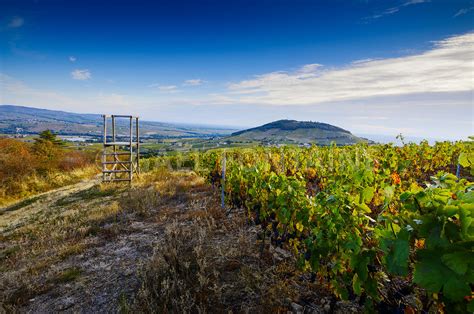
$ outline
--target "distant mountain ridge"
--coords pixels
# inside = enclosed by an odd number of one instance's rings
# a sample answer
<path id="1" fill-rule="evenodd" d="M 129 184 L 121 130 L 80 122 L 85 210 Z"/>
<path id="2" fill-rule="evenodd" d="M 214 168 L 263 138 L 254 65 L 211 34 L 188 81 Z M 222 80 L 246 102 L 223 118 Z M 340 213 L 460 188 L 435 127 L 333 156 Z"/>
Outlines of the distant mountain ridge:
<path id="1" fill-rule="evenodd" d="M 325 123 L 308 121 L 284 120 L 279 120 L 261 126 L 232 133 L 226 140 L 233 142 L 250 142 L 255 141 L 264 144 L 308 144 L 329 145 L 332 141 L 339 145 L 349 145 L 361 142 L 371 142 L 369 140 L 355 136 L 349 131 L 333 125 Z"/>
<path id="2" fill-rule="evenodd" d="M 40 120 L 53 120 L 69 122 L 76 123 L 87 123 L 99 121 L 102 115 L 98 114 L 84 114 L 74 113 L 56 110 L 52 110 L 37 108 L 20 106 L 10 105 L 0 105 L 0 113 L 6 117 L 11 116 L 11 118 L 32 118 Z M 30 117 L 33 115 L 35 117 Z"/>
<path id="3" fill-rule="evenodd" d="M 0 105 L 0 133 L 13 134 L 17 132 L 17 129 L 22 129 L 22 133 L 27 134 L 35 134 L 47 129 L 51 130 L 62 135 L 79 135 L 100 136 L 102 133 L 102 116 L 99 114 L 84 114 L 53 110 L 11 105 Z M 141 136 L 152 138 L 175 137 L 204 137 L 223 136 L 231 134 L 235 129 L 229 129 L 222 127 L 202 126 L 146 121 L 140 120 L 140 130 Z M 126 121 L 117 122 L 118 132 L 123 131 L 128 127 Z"/>

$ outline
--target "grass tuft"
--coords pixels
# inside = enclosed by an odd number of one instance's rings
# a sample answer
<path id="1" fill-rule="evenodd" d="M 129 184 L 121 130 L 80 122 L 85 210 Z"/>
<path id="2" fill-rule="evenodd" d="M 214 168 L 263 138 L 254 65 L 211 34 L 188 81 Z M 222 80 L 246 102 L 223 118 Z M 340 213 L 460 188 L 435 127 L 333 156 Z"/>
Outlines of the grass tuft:
<path id="1" fill-rule="evenodd" d="M 64 283 L 73 281 L 80 277 L 82 273 L 82 270 L 76 267 L 72 267 L 64 270 L 57 275 L 53 281 L 56 283 Z"/>

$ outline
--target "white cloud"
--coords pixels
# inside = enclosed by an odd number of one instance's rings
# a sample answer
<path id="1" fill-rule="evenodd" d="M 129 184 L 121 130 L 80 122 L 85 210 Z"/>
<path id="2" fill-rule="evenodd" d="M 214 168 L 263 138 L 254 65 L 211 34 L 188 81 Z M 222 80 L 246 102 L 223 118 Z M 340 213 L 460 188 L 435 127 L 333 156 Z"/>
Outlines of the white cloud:
<path id="1" fill-rule="evenodd" d="M 472 7 L 460 9 L 453 17 L 456 17 L 466 14 L 471 11 L 474 10 L 474 6 L 470 6 Z"/>
<path id="2" fill-rule="evenodd" d="M 382 12 L 374 14 L 370 16 L 363 18 L 363 20 L 372 20 L 380 18 L 384 16 L 393 14 L 399 11 L 399 7 L 395 7 L 387 9 Z"/>
<path id="3" fill-rule="evenodd" d="M 201 79 L 191 79 L 184 81 L 183 85 L 186 86 L 198 86 L 203 84 L 205 82 Z"/>
<path id="4" fill-rule="evenodd" d="M 437 42 L 426 52 L 416 52 L 396 58 L 360 60 L 335 68 L 327 68 L 316 63 L 308 64 L 292 70 L 264 73 L 248 79 L 231 83 L 224 91 L 214 90 L 209 93 L 197 93 L 193 88 L 180 90 L 180 85 L 168 85 L 152 84 L 145 94 L 142 89 L 122 87 L 120 91 L 105 87 L 103 91 L 92 86 L 86 89 L 45 89 L 35 85 L 28 86 L 22 81 L 0 73 L 0 104 L 13 104 L 77 112 L 139 114 L 149 120 L 254 126 L 282 118 L 319 121 L 337 125 L 358 134 L 387 134 L 391 136 L 400 133 L 411 136 L 459 139 L 474 133 L 473 78 L 474 70 L 473 58 L 474 32 Z"/>
<path id="5" fill-rule="evenodd" d="M 53 106 L 59 106 L 72 107 L 81 105 L 81 101 L 64 95 L 54 91 L 46 90 L 41 90 L 29 87 L 23 82 L 0 72 L 0 90 L 2 91 L 0 99 L 0 104 L 19 104 L 23 105 L 46 106 L 44 107 Z"/>
<path id="6" fill-rule="evenodd" d="M 474 133 L 473 125 L 474 111 L 472 103 L 473 91 L 427 93 L 392 95 L 383 95 L 374 97 L 319 103 L 315 105 L 283 105 L 270 107 L 264 103 L 242 103 L 235 99 L 236 94 L 210 94 L 202 97 L 180 93 L 145 93 L 133 89 L 119 92 L 110 90 L 96 91 L 90 89 L 64 92 L 28 86 L 22 81 L 0 73 L 0 104 L 13 104 L 74 112 L 93 113 L 138 114 L 148 120 L 181 122 L 186 123 L 202 123 L 222 125 L 255 126 L 283 118 L 319 121 L 336 125 L 349 130 L 355 134 L 386 134 L 393 137 L 400 132 L 409 136 L 436 138 L 460 139 Z M 189 113 L 183 116 L 183 112 Z"/>
<path id="7" fill-rule="evenodd" d="M 161 85 L 159 87 L 158 85 L 158 89 L 161 91 L 166 92 L 176 92 L 177 88 L 177 86 L 173 85 Z"/>
<path id="8" fill-rule="evenodd" d="M 401 6 L 406 6 L 411 5 L 425 3 L 430 2 L 430 0 L 411 0 L 406 2 Z"/>
<path id="9" fill-rule="evenodd" d="M 70 62 L 74 62 L 78 59 L 77 58 L 73 56 L 69 56 L 69 60 Z"/>
<path id="10" fill-rule="evenodd" d="M 16 16 L 11 19 L 7 26 L 9 28 L 18 28 L 24 25 L 24 19 L 20 17 Z"/>
<path id="11" fill-rule="evenodd" d="M 176 85 L 163 85 L 159 83 L 153 83 L 149 85 L 148 86 L 148 87 L 156 89 L 162 92 L 164 92 L 173 93 L 178 92 L 177 87 Z"/>
<path id="12" fill-rule="evenodd" d="M 371 58 L 367 58 L 365 59 L 361 59 L 353 61 L 352 64 L 359 64 L 368 62 L 376 60 L 376 59 Z"/>
<path id="13" fill-rule="evenodd" d="M 474 89 L 472 77 L 474 70 L 473 56 L 474 46 L 474 33 L 469 33 L 464 35 L 452 37 L 436 43 L 432 49 L 420 54 L 395 58 L 381 59 L 350 64 L 344 67 L 325 70 L 319 66 L 307 65 L 295 72 L 285 72 L 281 71 L 258 75 L 251 79 L 229 84 L 226 96 L 235 103 L 248 104 L 285 105 L 308 105 L 343 100 L 360 99 L 377 96 L 402 95 L 423 93 L 472 91 Z"/>
<path id="14" fill-rule="evenodd" d="M 372 20 L 376 19 L 399 12 L 401 8 L 412 5 L 430 2 L 430 0 L 411 0 L 409 1 L 403 3 L 403 4 L 393 7 L 387 9 L 379 13 L 374 14 L 370 16 L 363 18 L 363 20 Z"/>
<path id="15" fill-rule="evenodd" d="M 71 74 L 72 78 L 76 80 L 87 80 L 91 79 L 91 72 L 87 69 L 77 69 L 71 72 Z"/>
<path id="16" fill-rule="evenodd" d="M 3 73 L 0 73 L 0 104 L 8 104 L 30 106 L 56 110 L 63 110 L 73 112 L 117 113 L 124 114 L 136 113 L 136 108 L 130 106 L 133 104 L 144 103 L 143 99 L 122 94 L 103 92 L 83 93 L 71 95 L 50 90 L 33 88 L 21 81 Z"/>

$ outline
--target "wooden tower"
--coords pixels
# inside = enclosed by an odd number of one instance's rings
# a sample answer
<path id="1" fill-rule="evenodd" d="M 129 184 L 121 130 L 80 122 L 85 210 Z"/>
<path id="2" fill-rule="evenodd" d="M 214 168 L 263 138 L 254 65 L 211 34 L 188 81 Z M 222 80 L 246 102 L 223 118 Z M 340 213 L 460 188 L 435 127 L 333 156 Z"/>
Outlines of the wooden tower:
<path id="1" fill-rule="evenodd" d="M 139 160 L 140 154 L 139 150 L 140 146 L 139 131 L 139 118 L 134 116 L 124 115 L 102 115 L 103 119 L 103 143 L 102 166 L 102 178 L 103 182 L 127 181 L 131 183 L 134 174 L 140 174 Z M 117 128 L 127 129 L 129 123 L 129 128 L 126 135 L 117 135 Z M 107 136 L 107 121 L 111 119 L 111 135 Z M 119 119 L 120 125 L 117 125 L 117 119 Z"/>

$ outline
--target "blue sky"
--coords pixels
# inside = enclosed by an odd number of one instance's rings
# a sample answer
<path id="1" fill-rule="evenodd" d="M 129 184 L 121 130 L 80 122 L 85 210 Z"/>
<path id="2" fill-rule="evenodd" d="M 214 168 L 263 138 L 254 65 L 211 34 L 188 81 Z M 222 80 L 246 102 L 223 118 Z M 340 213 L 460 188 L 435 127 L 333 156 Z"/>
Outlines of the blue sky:
<path id="1" fill-rule="evenodd" d="M 21 105 L 78 112 L 111 113 L 134 113 L 147 120 L 240 126 L 253 126 L 283 118 L 328 122 L 348 129 L 357 134 L 394 135 L 401 133 L 411 136 L 457 139 L 473 134 L 474 42 L 474 1 L 449 0 L 349 1 L 106 1 L 21 1 L 0 0 L 0 103 Z"/>

